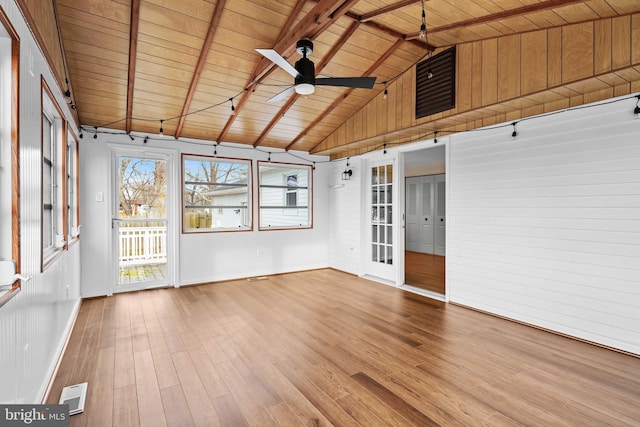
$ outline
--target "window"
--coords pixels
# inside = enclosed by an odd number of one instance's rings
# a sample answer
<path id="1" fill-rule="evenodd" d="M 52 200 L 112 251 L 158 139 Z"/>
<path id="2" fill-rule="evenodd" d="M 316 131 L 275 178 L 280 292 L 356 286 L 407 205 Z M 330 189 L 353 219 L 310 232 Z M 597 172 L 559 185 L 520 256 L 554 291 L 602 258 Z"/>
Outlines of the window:
<path id="1" fill-rule="evenodd" d="M 238 230 L 248 230 L 252 229 L 250 184 L 251 161 L 243 160 L 191 155 L 183 155 L 183 233 L 193 232 Z"/>
<path id="2" fill-rule="evenodd" d="M 68 131 L 67 135 L 66 154 L 66 205 L 67 229 L 68 241 L 71 242 L 77 240 L 79 235 L 78 194 L 78 141 L 72 133 Z"/>
<path id="3" fill-rule="evenodd" d="M 15 30 L 11 25 L 8 18 L 0 5 L 0 259 L 4 262 L 15 262 L 15 272 L 20 272 L 20 240 L 19 227 L 20 217 L 19 194 L 19 137 L 19 116 L 18 111 L 19 89 L 19 63 L 20 53 L 19 38 Z M 0 307 L 6 303 L 20 291 L 20 281 L 15 281 L 10 277 L 5 277 L 0 285 Z"/>
<path id="4" fill-rule="evenodd" d="M 66 247 L 65 235 L 65 225 L 66 209 L 63 209 L 63 198 L 67 198 L 62 189 L 67 185 L 63 181 L 62 174 L 63 169 L 61 165 L 63 145 L 64 125 L 61 112 L 55 103 L 49 89 L 43 79 L 42 102 L 42 241 L 42 270 Z"/>
<path id="5" fill-rule="evenodd" d="M 259 198 L 260 212 L 260 223 L 259 228 L 262 230 L 284 228 L 310 228 L 312 224 L 311 204 L 312 196 L 311 186 L 312 176 L 312 170 L 311 166 L 268 162 L 259 162 L 258 166 L 259 172 L 259 184 L 260 194 Z"/>

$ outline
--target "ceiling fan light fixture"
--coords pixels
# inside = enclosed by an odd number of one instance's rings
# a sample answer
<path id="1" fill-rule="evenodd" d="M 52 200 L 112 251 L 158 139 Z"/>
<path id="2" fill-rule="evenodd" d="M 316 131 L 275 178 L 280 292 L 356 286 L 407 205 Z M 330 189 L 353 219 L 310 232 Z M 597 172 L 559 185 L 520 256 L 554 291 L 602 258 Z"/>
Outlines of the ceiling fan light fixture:
<path id="1" fill-rule="evenodd" d="M 295 86 L 295 92 L 300 95 L 309 95 L 313 93 L 315 89 L 315 85 L 308 83 L 300 83 Z"/>

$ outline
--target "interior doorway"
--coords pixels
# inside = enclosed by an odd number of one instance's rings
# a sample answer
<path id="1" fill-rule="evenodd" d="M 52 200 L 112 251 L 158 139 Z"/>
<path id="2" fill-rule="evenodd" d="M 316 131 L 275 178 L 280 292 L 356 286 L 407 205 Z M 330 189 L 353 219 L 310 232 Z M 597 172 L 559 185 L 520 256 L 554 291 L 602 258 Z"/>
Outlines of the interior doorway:
<path id="1" fill-rule="evenodd" d="M 412 152 L 405 157 L 405 275 L 404 284 L 441 296 L 445 296 L 446 212 L 445 146 L 441 146 L 416 152 Z"/>

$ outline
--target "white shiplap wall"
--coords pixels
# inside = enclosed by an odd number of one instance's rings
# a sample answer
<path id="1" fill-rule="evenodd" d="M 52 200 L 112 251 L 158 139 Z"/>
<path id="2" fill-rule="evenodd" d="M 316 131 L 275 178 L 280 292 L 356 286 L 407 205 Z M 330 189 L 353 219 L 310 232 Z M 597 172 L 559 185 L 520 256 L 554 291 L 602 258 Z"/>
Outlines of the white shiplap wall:
<path id="1" fill-rule="evenodd" d="M 41 87 L 40 80 L 42 75 L 70 120 L 70 115 L 61 92 L 37 44 L 13 0 L 0 0 L 0 5 L 20 36 L 20 224 L 21 246 L 21 274 L 32 277 L 31 281 L 23 284 L 22 291 L 6 305 L 0 308 L 0 403 L 40 403 L 43 397 L 79 305 L 80 299 L 80 242 L 73 245 L 41 274 L 40 267 L 41 169 Z M 2 216 L 1 221 L 11 220 Z"/>
<path id="2" fill-rule="evenodd" d="M 362 274 L 360 267 L 361 240 L 362 196 L 361 188 L 363 171 L 361 159 L 349 159 L 350 168 L 353 173 L 350 180 L 345 181 L 341 179 L 342 172 L 346 169 L 346 159 L 332 162 L 329 176 L 329 211 L 330 218 L 329 241 L 329 265 L 334 268 L 354 274 Z"/>
<path id="3" fill-rule="evenodd" d="M 448 210 L 447 287 L 451 301 L 640 355 L 640 120 L 633 120 L 634 98 L 617 102 L 522 121 L 517 125 L 518 137 L 511 139 L 512 126 L 451 136 L 450 144 Z"/>

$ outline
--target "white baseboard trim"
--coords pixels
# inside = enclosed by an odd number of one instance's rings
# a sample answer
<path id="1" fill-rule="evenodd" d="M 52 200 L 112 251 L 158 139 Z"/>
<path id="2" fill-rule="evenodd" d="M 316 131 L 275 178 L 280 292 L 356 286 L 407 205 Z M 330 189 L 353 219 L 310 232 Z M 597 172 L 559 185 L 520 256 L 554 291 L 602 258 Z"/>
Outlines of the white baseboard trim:
<path id="1" fill-rule="evenodd" d="M 36 401 L 40 401 L 44 405 L 48 398 L 67 346 L 77 318 L 82 300 L 82 298 L 78 298 L 75 303 L 70 317 L 61 340 L 58 346 L 55 357 L 48 371 L 49 375 L 47 376 L 48 380 L 43 383 L 39 392 Z"/>

